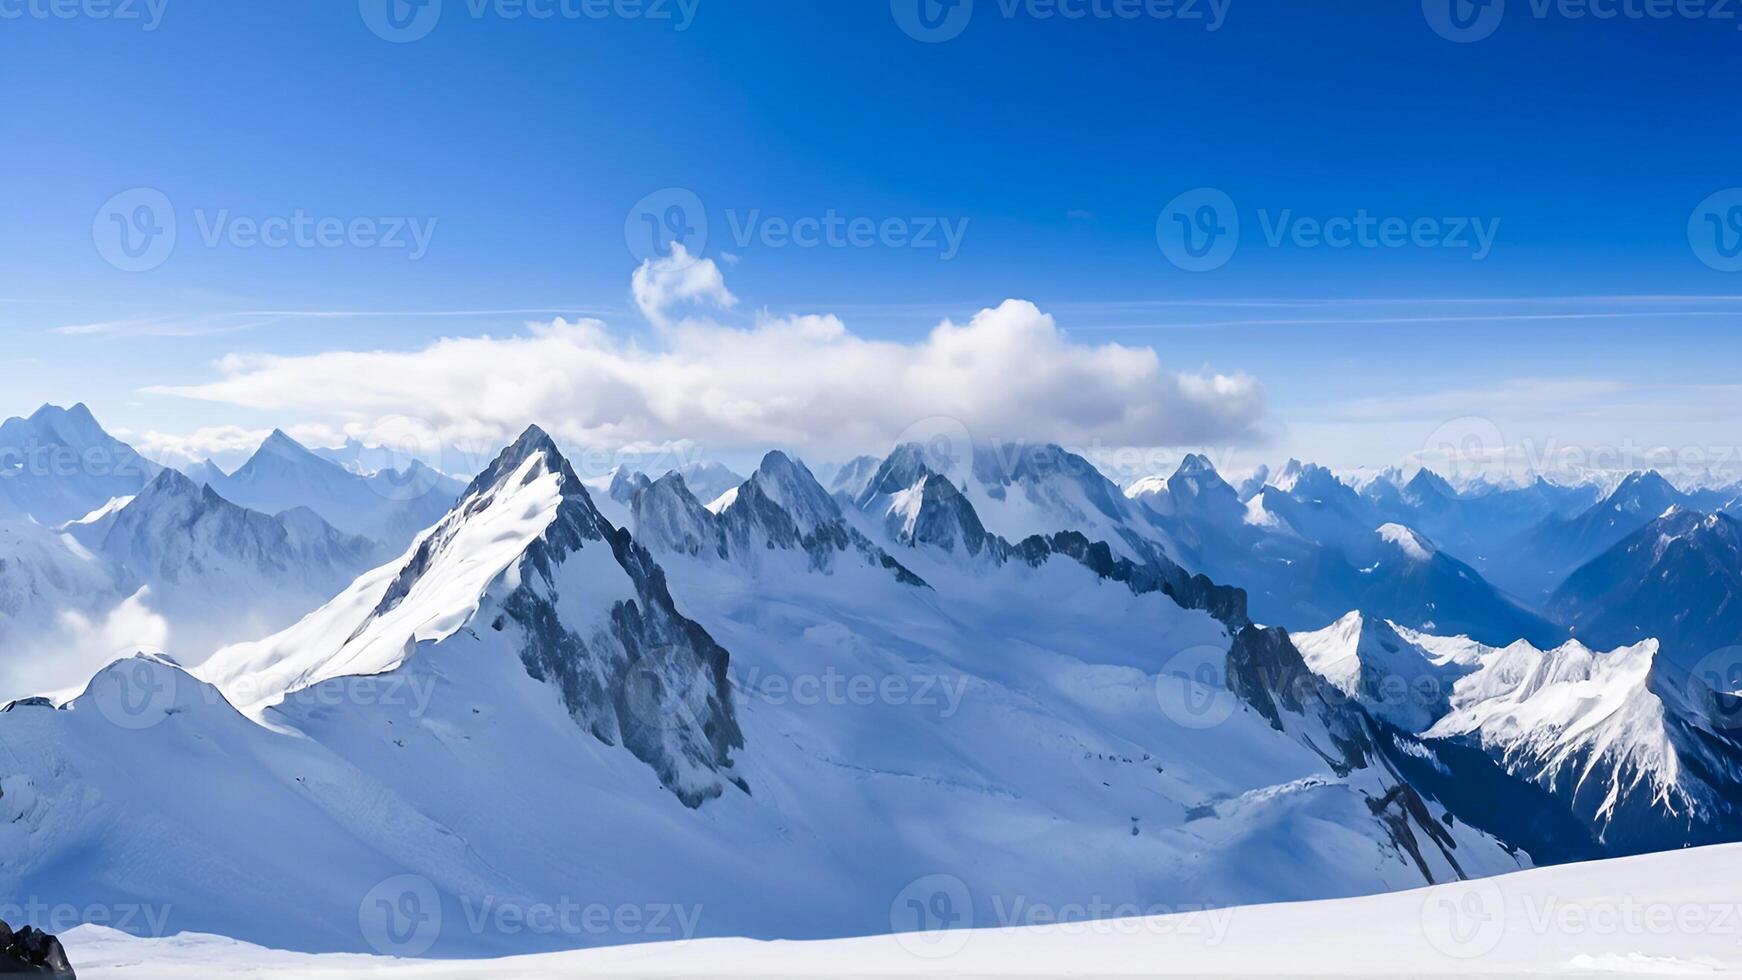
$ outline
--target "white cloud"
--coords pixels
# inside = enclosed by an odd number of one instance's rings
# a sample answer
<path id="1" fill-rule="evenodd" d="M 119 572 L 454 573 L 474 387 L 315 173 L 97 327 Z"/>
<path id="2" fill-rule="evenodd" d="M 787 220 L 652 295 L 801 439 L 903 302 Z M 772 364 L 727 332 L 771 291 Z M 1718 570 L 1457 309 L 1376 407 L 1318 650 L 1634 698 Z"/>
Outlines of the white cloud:
<path id="1" fill-rule="evenodd" d="M 675 252 L 670 258 L 642 264 L 633 277 L 636 302 L 660 329 L 655 349 L 621 339 L 596 320 L 554 320 L 513 336 L 447 337 L 411 351 L 334 351 L 303 356 L 231 355 L 218 364 L 222 377 L 209 383 L 147 389 L 304 418 L 345 430 L 390 415 L 416 418 L 449 443 L 470 448 L 494 447 L 534 421 L 576 446 L 605 446 L 689 439 L 715 450 L 788 445 L 834 453 L 879 450 L 923 420 L 955 419 L 977 438 L 1020 438 L 1103 445 L 1203 444 L 1248 438 L 1263 412 L 1263 389 L 1249 376 L 1168 373 L 1153 348 L 1078 344 L 1031 303 L 1010 299 L 959 324 L 946 320 L 916 342 L 861 338 L 835 316 L 759 317 L 747 329 L 700 318 L 667 319 L 673 307 L 685 302 L 729 306 L 735 301 L 713 261 Z"/>
<path id="2" fill-rule="evenodd" d="M 712 260 L 691 256 L 681 244 L 673 242 L 670 256 L 644 261 L 632 274 L 632 290 L 637 306 L 648 320 L 657 325 L 666 325 L 667 310 L 680 303 L 706 304 L 722 308 L 731 308 L 738 300 L 727 290 L 721 272 Z"/>
<path id="3" fill-rule="evenodd" d="M 52 627 L 33 629 L 20 636 L 0 666 L 0 699 L 31 695 L 68 693 L 116 658 L 140 652 L 162 652 L 169 642 L 169 623 L 148 606 L 149 589 L 143 588 L 98 617 L 65 608 L 53 616 Z"/>

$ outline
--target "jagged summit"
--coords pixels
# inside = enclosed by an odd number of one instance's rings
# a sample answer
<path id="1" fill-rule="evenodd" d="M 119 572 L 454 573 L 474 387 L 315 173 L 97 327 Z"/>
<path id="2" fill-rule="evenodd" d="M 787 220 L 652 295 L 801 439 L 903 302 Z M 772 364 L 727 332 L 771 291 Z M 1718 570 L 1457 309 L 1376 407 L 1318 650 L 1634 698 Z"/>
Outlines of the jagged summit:
<path id="1" fill-rule="evenodd" d="M 779 451 L 768 453 L 751 477 L 707 506 L 692 495 L 682 474 L 674 472 L 650 483 L 643 478 L 630 500 L 630 522 L 636 539 L 657 554 L 731 562 L 754 574 L 766 566 L 777 567 L 797 559 L 801 568 L 828 573 L 843 559 L 882 569 L 908 585 L 925 584 L 846 520 L 838 502 L 824 490 L 804 464 Z"/>
<path id="2" fill-rule="evenodd" d="M 841 513 L 839 506 L 804 464 L 778 450 L 767 453 L 747 483 L 753 484 L 768 498 L 787 512 L 802 533 L 810 533 L 820 526 L 839 520 Z"/>
<path id="3" fill-rule="evenodd" d="M 1432 499 L 1431 495 L 1446 498 L 1455 498 L 1459 496 L 1458 492 L 1445 478 L 1425 467 L 1421 467 L 1409 481 L 1402 486 L 1402 491 L 1418 503 Z"/>

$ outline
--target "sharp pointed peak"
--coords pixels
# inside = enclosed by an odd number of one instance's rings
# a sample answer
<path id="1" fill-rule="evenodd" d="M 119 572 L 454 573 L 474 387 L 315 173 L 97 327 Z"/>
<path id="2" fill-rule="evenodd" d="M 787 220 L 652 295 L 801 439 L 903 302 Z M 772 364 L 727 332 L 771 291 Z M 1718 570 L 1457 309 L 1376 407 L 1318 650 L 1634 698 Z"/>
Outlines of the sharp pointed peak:
<path id="1" fill-rule="evenodd" d="M 1201 453 L 1188 453 L 1184 457 L 1176 470 L 1176 475 L 1219 475 L 1217 469 L 1208 457 Z"/>
<path id="2" fill-rule="evenodd" d="M 274 428 L 258 448 L 250 461 L 263 457 L 274 457 L 283 459 L 300 460 L 306 458 L 319 460 L 330 463 L 310 450 L 280 428 Z"/>
<path id="3" fill-rule="evenodd" d="M 173 467 L 164 467 L 146 486 L 141 495 L 174 494 L 195 493 L 203 484 L 197 484 L 190 478 Z"/>

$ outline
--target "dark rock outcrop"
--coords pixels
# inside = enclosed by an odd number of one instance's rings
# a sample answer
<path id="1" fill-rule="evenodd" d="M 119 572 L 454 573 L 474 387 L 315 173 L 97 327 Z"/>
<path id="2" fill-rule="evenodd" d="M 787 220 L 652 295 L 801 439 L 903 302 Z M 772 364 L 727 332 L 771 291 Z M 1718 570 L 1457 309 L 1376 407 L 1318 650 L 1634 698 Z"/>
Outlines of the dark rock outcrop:
<path id="1" fill-rule="evenodd" d="M 15 932 L 4 922 L 0 920 L 0 975 L 13 976 L 30 976 L 73 980 L 75 973 L 58 938 L 27 925 Z"/>

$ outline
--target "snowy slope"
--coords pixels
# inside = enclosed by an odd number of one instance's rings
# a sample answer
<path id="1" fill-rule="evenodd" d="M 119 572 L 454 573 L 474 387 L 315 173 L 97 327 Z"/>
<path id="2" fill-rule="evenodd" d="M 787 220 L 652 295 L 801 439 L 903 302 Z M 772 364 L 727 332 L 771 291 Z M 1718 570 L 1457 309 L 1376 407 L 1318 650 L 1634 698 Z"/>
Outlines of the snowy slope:
<path id="1" fill-rule="evenodd" d="M 241 974 L 270 978 L 421 980 L 508 980 L 584 976 L 643 977 L 1277 976 L 1294 975 L 1379 976 L 1742 976 L 1734 882 L 1742 875 L 1742 845 L 1729 845 L 1519 872 L 1487 880 L 1343 900 L 1207 909 L 1133 906 L 1125 919 L 1097 925 L 1081 921 L 1078 910 L 1041 906 L 995 910 L 976 904 L 973 916 L 950 930 L 807 943 L 766 943 L 735 939 L 682 942 L 458 963 L 333 955 L 314 957 L 268 950 L 206 935 L 142 941 L 103 927 L 84 926 L 63 937 L 80 976 L 94 980 L 218 980 Z"/>

